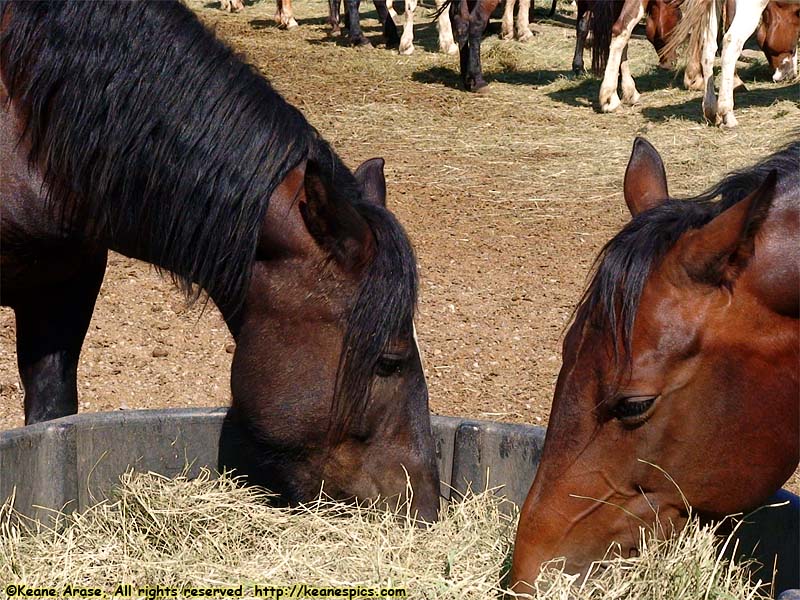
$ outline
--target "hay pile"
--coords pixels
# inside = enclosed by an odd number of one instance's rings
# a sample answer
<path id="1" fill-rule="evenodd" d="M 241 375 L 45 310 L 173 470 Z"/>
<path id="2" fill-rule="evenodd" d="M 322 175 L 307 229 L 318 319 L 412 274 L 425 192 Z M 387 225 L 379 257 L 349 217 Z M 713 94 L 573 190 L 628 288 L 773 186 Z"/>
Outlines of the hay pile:
<path id="1" fill-rule="evenodd" d="M 470 494 L 463 502 L 451 505 L 442 521 L 427 530 L 414 527 L 406 515 L 319 501 L 292 511 L 268 506 L 261 491 L 238 487 L 234 480 L 204 472 L 196 480 L 180 477 L 172 480 L 151 474 L 126 474 L 111 501 L 100 503 L 80 515 L 62 516 L 56 529 L 19 527 L 9 504 L 0 509 L 0 582 L 61 588 L 67 584 L 101 587 L 109 597 L 117 584 L 126 583 L 143 586 L 218 587 L 244 586 L 244 597 L 251 596 L 252 585 L 305 583 L 318 586 L 406 587 L 408 598 L 447 599 L 502 598 L 501 578 L 509 567 L 516 519 L 503 515 L 502 501 L 490 493 Z M 673 543 L 647 544 L 639 558 L 614 561 L 595 579 L 579 588 L 572 586 L 574 579 L 553 569 L 540 582 L 542 600 L 635 599 L 756 599 L 765 597 L 740 566 L 717 562 L 713 531 L 693 523 Z"/>

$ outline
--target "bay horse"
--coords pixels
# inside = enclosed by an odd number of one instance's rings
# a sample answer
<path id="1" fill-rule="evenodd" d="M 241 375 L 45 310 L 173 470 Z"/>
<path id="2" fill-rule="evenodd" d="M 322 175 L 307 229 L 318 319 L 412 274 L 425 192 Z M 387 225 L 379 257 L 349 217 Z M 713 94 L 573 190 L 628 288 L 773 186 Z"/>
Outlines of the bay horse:
<path id="1" fill-rule="evenodd" d="M 737 120 L 734 114 L 733 92 L 737 84 L 735 73 L 736 64 L 746 40 L 759 28 L 758 39 L 772 67 L 776 69 L 773 80 L 778 81 L 788 77 L 793 78 L 797 73 L 797 39 L 800 32 L 800 1 L 776 3 L 770 7 L 770 0 L 726 1 L 728 15 L 733 15 L 723 37 L 721 75 L 718 100 L 714 88 L 714 62 L 718 45 L 717 35 L 723 8 L 722 0 L 684 0 L 684 20 L 675 30 L 664 51 L 671 51 L 689 39 L 689 54 L 701 56 L 701 71 L 694 75 L 693 81 L 686 81 L 694 89 L 704 90 L 702 105 L 704 117 L 711 123 L 728 128 L 737 127 Z M 761 21 L 762 15 L 768 8 L 767 17 Z"/>
<path id="2" fill-rule="evenodd" d="M 353 173 L 296 108 L 288 104 L 257 71 L 216 38 L 181 2 L 18 2 L 0 1 L 0 252 L 2 304 L 15 310 L 19 372 L 24 388 L 25 422 L 29 424 L 77 413 L 77 361 L 105 270 L 108 249 L 145 261 L 170 274 L 191 299 L 203 293 L 217 305 L 236 342 L 231 371 L 232 404 L 228 424 L 239 432 L 258 477 L 289 502 L 310 501 L 321 489 L 334 498 L 405 497 L 407 473 L 414 490 L 412 508 L 427 522 L 437 518 L 439 484 L 428 407 L 427 389 L 413 328 L 417 291 L 416 261 L 405 231 L 385 206 L 386 192 L 382 158 L 367 161 Z"/>
<path id="3" fill-rule="evenodd" d="M 567 572 L 586 574 L 592 562 L 603 559 L 613 540 L 625 556 L 636 551 L 640 528 L 659 523 L 666 536 L 685 525 L 688 502 L 698 514 L 712 518 L 757 508 L 785 482 L 799 464 L 800 443 L 800 142 L 795 142 L 751 167 L 729 175 L 708 191 L 691 200 L 670 199 L 664 165 L 657 151 L 645 139 L 637 139 L 624 177 L 624 197 L 633 218 L 601 251 L 593 278 L 565 335 L 560 368 L 541 462 L 520 516 L 510 580 L 516 591 L 527 592 L 546 560 L 564 556 Z"/>

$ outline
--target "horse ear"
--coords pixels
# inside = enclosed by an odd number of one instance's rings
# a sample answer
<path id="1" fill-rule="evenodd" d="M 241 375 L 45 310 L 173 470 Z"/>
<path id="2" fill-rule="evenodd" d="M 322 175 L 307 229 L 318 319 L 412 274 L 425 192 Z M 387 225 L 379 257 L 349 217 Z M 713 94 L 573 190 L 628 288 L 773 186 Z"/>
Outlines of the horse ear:
<path id="1" fill-rule="evenodd" d="M 373 243 L 372 233 L 367 223 L 349 201 L 341 200 L 337 201 L 329 180 L 322 174 L 316 162 L 307 160 L 304 177 L 305 200 L 300 202 L 299 209 L 307 230 L 321 248 L 327 252 L 347 271 L 357 270 L 369 260 Z"/>
<path id="2" fill-rule="evenodd" d="M 385 162 L 383 158 L 372 158 L 361 164 L 355 171 L 354 175 L 362 190 L 364 199 L 370 203 L 383 207 L 386 207 L 386 185 L 384 173 L 384 168 Z"/>
<path id="3" fill-rule="evenodd" d="M 777 178 L 777 171 L 772 171 L 758 189 L 720 214 L 700 229 L 689 234 L 681 254 L 683 265 L 692 279 L 701 283 L 712 285 L 729 285 L 733 283 L 747 264 L 755 249 L 755 238 L 761 226 L 766 219 L 773 200 Z"/>
<path id="4" fill-rule="evenodd" d="M 631 156 L 625 173 L 624 184 L 624 195 L 627 206 L 634 217 L 643 212 L 659 205 L 668 199 L 667 180 L 663 162 L 657 150 L 644 138 L 637 137 L 634 142 Z"/>

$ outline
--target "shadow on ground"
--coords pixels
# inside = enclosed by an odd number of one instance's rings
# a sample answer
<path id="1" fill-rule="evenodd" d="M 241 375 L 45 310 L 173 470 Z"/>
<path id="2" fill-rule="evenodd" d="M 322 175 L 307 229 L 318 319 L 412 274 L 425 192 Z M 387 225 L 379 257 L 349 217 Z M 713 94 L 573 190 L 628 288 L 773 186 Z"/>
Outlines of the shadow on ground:
<path id="1" fill-rule="evenodd" d="M 785 100 L 798 101 L 797 84 L 791 82 L 783 85 L 778 84 L 768 87 L 751 90 L 744 90 L 734 93 L 734 110 L 755 107 L 767 107 L 779 101 Z M 696 96 L 681 103 L 658 107 L 647 107 L 642 110 L 643 116 L 652 122 L 659 122 L 674 118 L 681 118 L 689 120 L 697 120 L 702 118 L 702 101 L 699 91 Z"/>

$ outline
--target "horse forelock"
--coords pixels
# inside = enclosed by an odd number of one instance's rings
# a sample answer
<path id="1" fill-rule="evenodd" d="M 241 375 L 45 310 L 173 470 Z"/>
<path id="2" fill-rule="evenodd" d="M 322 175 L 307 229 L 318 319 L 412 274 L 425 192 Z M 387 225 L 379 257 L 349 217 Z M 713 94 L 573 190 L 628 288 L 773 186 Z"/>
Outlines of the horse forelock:
<path id="1" fill-rule="evenodd" d="M 375 240 L 375 255 L 365 270 L 354 302 L 347 317 L 346 330 L 343 340 L 332 407 L 329 433 L 334 440 L 341 440 L 351 423 L 364 413 L 370 400 L 371 384 L 379 359 L 392 339 L 407 334 L 412 335 L 413 319 L 416 308 L 418 289 L 418 279 L 415 254 L 406 233 L 391 212 L 374 204 L 358 203 L 355 207 L 369 225 Z"/>
<path id="2" fill-rule="evenodd" d="M 30 143 L 29 162 L 42 171 L 47 187 L 47 201 L 67 228 L 83 227 L 79 233 L 114 240 L 124 236 L 139 256 L 170 272 L 189 298 L 196 298 L 202 289 L 231 313 L 241 304 L 249 279 L 261 223 L 273 190 L 316 142 L 304 117 L 273 90 L 267 80 L 204 27 L 190 10 L 178 2 L 0 2 L 0 64 L 11 100 L 21 106 Z"/>
<path id="3" fill-rule="evenodd" d="M 572 324 L 581 326 L 589 322 L 610 334 L 616 366 L 625 368 L 630 365 L 633 330 L 642 295 L 650 275 L 657 270 L 667 253 L 687 231 L 702 227 L 722 212 L 743 199 L 759 187 L 771 172 L 778 171 L 779 178 L 792 177 L 800 180 L 800 142 L 793 142 L 752 167 L 730 173 L 721 182 L 694 198 L 668 200 L 658 206 L 636 216 L 604 246 L 595 261 L 593 277 L 573 315 Z M 625 359 L 620 361 L 621 349 Z"/>

